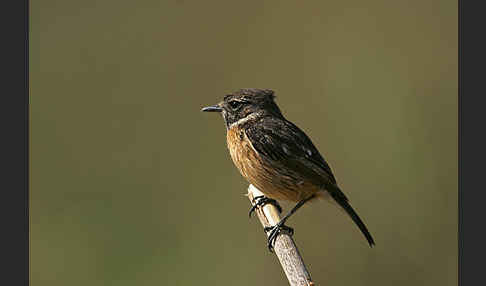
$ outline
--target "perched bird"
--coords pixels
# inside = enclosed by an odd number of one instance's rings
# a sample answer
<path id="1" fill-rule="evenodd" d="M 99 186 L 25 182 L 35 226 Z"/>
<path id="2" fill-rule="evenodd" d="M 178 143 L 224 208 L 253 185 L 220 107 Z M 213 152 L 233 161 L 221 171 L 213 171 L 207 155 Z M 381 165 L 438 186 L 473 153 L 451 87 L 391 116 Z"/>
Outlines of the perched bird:
<path id="1" fill-rule="evenodd" d="M 227 144 L 232 160 L 244 178 L 262 192 L 266 196 L 258 198 L 257 204 L 250 209 L 250 216 L 257 205 L 274 204 L 282 211 L 276 200 L 284 200 L 297 202 L 294 208 L 276 225 L 265 230 L 270 232 L 268 239 L 268 248 L 272 251 L 274 241 L 282 230 L 286 230 L 293 234 L 293 230 L 285 225 L 286 220 L 298 209 L 308 201 L 321 198 L 338 203 L 356 224 L 364 235 L 371 247 L 375 244 L 373 239 L 365 225 L 349 203 L 347 198 L 338 186 L 330 167 L 305 133 L 291 122 L 285 119 L 275 101 L 274 91 L 267 89 L 241 89 L 224 97 L 223 101 L 213 106 L 202 108 L 203 112 L 217 112 L 221 113 L 227 128 Z"/>

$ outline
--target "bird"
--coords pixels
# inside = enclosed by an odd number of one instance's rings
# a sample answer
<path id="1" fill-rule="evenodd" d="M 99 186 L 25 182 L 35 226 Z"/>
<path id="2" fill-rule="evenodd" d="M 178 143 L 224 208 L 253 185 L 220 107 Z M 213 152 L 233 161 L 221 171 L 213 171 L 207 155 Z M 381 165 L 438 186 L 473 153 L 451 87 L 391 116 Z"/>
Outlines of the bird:
<path id="1" fill-rule="evenodd" d="M 371 248 L 375 245 L 374 240 L 364 223 L 350 204 L 348 198 L 341 190 L 329 165 L 314 145 L 309 137 L 297 126 L 285 118 L 275 101 L 275 92 L 270 89 L 244 88 L 225 95 L 222 101 L 215 105 L 205 107 L 200 111 L 207 112 L 217 112 L 222 115 L 226 128 L 227 146 L 233 162 L 243 177 L 251 184 L 261 191 L 265 195 L 256 198 L 256 204 L 251 208 L 249 214 L 250 218 L 255 208 L 269 203 L 275 205 L 279 212 L 283 211 L 277 201 L 288 201 L 298 203 L 274 226 L 264 228 L 268 233 L 267 247 L 272 252 L 274 242 L 279 234 L 284 231 L 293 236 L 293 229 L 285 225 L 288 218 L 307 202 L 323 199 L 336 204 L 343 209 L 357 226 L 366 239 Z"/>

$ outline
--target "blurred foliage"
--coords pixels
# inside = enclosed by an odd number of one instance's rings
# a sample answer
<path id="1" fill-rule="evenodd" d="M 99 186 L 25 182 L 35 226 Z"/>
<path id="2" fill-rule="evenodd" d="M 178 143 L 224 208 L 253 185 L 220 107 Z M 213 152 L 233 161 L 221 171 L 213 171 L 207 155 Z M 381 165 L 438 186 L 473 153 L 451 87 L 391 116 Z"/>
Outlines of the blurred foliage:
<path id="1" fill-rule="evenodd" d="M 324 285 L 457 285 L 457 1 L 416 1 L 259 1 L 71 1 L 47 0 L 31 2 L 30 69 L 31 97 L 31 285 L 286 285 L 286 279 L 275 257 L 267 252 L 264 234 L 256 218 L 248 220 L 247 184 L 233 166 L 225 145 L 225 128 L 219 115 L 200 113 L 200 107 L 218 102 L 224 94 L 243 87 L 271 88 L 276 91 L 277 101 L 287 118 L 305 130 L 333 168 L 336 178 L 378 243 L 371 250 L 357 228 L 340 212 L 323 202 L 303 208 L 288 223 L 296 229 L 295 239 L 316 283 Z"/>

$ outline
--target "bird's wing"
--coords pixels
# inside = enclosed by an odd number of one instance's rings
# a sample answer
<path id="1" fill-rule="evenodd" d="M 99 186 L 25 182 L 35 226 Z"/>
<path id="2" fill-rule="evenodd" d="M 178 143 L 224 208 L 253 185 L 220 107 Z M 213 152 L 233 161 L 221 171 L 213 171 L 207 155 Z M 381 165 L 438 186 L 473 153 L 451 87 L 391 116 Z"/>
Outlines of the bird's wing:
<path id="1" fill-rule="evenodd" d="M 305 133 L 292 123 L 283 119 L 277 119 L 269 117 L 261 118 L 262 121 L 257 124 L 253 124 L 246 130 L 246 134 L 255 149 L 267 160 L 272 160 L 273 163 L 284 168 L 290 168 L 290 171 L 305 177 L 304 179 L 309 180 L 314 183 L 323 185 L 336 184 L 335 178 L 330 167 Z"/>
<path id="2" fill-rule="evenodd" d="M 298 179 L 303 179 L 324 187 L 330 193 L 332 197 L 348 214 L 357 225 L 367 239 L 371 247 L 375 244 L 374 240 L 365 225 L 348 202 L 348 198 L 344 194 L 337 185 L 331 169 L 327 163 L 304 132 L 291 122 L 285 120 L 272 118 L 262 118 L 263 122 L 257 124 L 253 124 L 245 130 L 247 136 L 260 156 L 264 156 L 266 160 L 272 160 L 273 165 L 283 174 Z"/>

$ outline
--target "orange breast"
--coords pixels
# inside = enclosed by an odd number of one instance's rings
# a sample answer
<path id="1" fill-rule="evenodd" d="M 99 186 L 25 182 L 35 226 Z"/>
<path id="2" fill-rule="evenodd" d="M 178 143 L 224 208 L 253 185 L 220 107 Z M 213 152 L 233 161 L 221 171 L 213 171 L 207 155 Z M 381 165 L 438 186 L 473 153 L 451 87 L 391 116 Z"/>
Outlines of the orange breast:
<path id="1" fill-rule="evenodd" d="M 247 181 L 255 186 L 269 198 L 293 201 L 297 202 L 320 190 L 320 189 L 313 185 L 304 181 L 299 181 L 283 176 L 273 167 L 271 162 L 260 157 L 243 130 L 235 126 L 227 131 L 227 144 L 232 160 L 242 175 Z M 318 192 L 323 194 L 325 192 Z"/>

